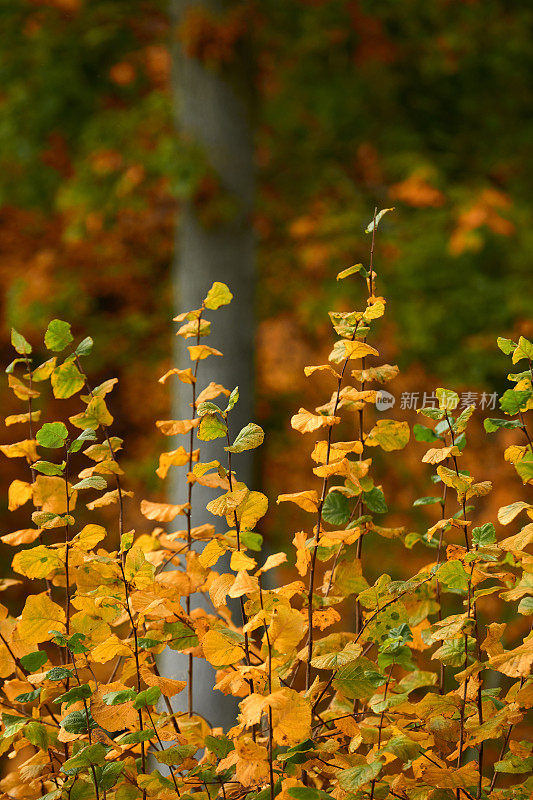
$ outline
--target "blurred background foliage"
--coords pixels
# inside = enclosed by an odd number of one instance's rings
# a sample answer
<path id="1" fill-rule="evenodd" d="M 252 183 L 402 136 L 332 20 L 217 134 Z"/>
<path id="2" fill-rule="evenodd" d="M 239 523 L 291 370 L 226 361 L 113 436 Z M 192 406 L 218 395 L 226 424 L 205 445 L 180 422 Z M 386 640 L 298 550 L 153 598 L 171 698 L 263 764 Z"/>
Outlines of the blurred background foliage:
<path id="1" fill-rule="evenodd" d="M 200 150 L 174 129 L 172 43 L 178 40 L 216 71 L 230 68 L 234 52 L 245 39 L 254 55 L 254 117 L 258 192 L 254 224 L 258 247 L 257 419 L 271 433 L 262 466 L 268 490 L 294 491 L 309 481 L 304 445 L 288 432 L 288 418 L 299 405 L 321 404 L 330 386 L 304 381 L 302 367 L 329 352 L 328 308 L 351 309 L 362 296 L 358 283 L 334 281 L 337 270 L 359 261 L 368 262 L 368 238 L 361 234 L 375 207 L 396 206 L 381 226 L 377 255 L 378 287 L 389 299 L 388 322 L 381 329 L 380 351 L 405 371 L 393 391 L 431 390 L 445 382 L 460 390 L 502 390 L 506 362 L 495 346 L 496 335 L 531 335 L 531 165 L 532 7 L 517 0 L 381 0 L 267 0 L 230 3 L 216 16 L 193 10 L 177 31 L 164 0 L 0 0 L 0 283 L 3 297 L 2 358 L 6 365 L 12 358 L 7 335 L 12 324 L 35 343 L 53 316 L 70 320 L 78 334 L 96 339 L 92 368 L 95 382 L 117 375 L 121 381 L 112 402 L 118 436 L 129 433 L 125 454 L 131 478 L 153 486 L 154 450 L 160 446 L 152 420 L 169 414 L 169 399 L 156 380 L 170 363 L 172 342 L 171 264 L 181 199 L 192 199 L 208 227 L 233 212 Z M 388 475 L 398 513 L 426 490 L 418 452 Z M 8 414 L 13 403 L 3 386 L 2 399 Z M 484 453 L 481 433 L 473 454 Z"/>

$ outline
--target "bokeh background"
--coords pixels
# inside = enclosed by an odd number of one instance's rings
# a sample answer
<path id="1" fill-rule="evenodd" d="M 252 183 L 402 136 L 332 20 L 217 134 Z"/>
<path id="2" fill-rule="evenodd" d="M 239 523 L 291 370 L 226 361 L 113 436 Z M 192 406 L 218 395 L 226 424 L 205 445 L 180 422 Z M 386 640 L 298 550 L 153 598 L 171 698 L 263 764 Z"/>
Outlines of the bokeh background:
<path id="1" fill-rule="evenodd" d="M 175 263 L 184 208 L 192 209 L 208 232 L 230 226 L 238 208 L 201 144 L 180 126 L 180 97 L 188 91 L 179 62 L 184 56 L 235 88 L 244 107 L 254 152 L 255 205 L 246 222 L 254 232 L 256 284 L 255 329 L 234 334 L 255 339 L 255 418 L 268 432 L 256 477 L 272 501 L 278 492 L 312 487 L 308 441 L 289 429 L 290 414 L 326 401 L 331 387 L 319 378 L 306 382 L 302 366 L 321 363 L 331 346 L 328 309 L 350 309 L 364 297 L 358 281 L 336 283 L 338 270 L 368 258 L 369 242 L 363 231 L 376 207 L 396 206 L 381 225 L 375 254 L 380 290 L 390 302 L 377 344 L 386 361 L 399 364 L 403 374 L 391 387 L 394 393 L 431 391 L 442 385 L 476 393 L 504 391 L 507 362 L 495 345 L 496 336 L 529 336 L 533 333 L 531 256 L 533 249 L 531 178 L 532 6 L 516 0 L 269 0 L 221 3 L 136 0 L 4 0 L 0 1 L 0 282 L 3 308 L 0 351 L 4 365 L 12 360 L 8 329 L 13 325 L 36 345 L 51 318 L 67 319 L 78 336 L 92 335 L 96 344 L 88 366 L 94 383 L 116 376 L 120 380 L 109 402 L 116 421 L 112 432 L 126 439 L 123 461 L 130 487 L 162 500 L 165 490 L 153 473 L 162 443 L 153 420 L 170 417 L 171 395 L 157 380 L 172 363 L 174 330 L 170 320 L 179 308 Z M 426 445 L 411 443 L 404 458 L 378 461 L 394 522 L 424 526 L 432 511 L 411 511 L 413 499 L 430 493 L 429 468 L 419 463 Z M 495 518 L 496 508 L 521 496 L 518 479 L 499 454 L 512 432 L 502 432 L 500 452 L 488 451 L 480 414 L 468 457 L 479 479 L 504 478 L 476 513 L 485 521 Z M 300 521 L 282 506 L 262 527 L 273 548 L 288 544 Z M 0 525 L 5 533 L 17 525 L 1 492 Z M 0 394 L 7 415 L 17 408 L 4 380 Z M 397 573 L 402 564 L 389 553 L 378 552 L 379 561 Z M 416 422 L 415 411 L 398 409 L 394 416 Z M 2 547 L 3 575 L 8 574 L 10 553 Z M 12 462 L 0 465 L 6 489 Z M 132 509 L 131 528 L 140 521 Z"/>

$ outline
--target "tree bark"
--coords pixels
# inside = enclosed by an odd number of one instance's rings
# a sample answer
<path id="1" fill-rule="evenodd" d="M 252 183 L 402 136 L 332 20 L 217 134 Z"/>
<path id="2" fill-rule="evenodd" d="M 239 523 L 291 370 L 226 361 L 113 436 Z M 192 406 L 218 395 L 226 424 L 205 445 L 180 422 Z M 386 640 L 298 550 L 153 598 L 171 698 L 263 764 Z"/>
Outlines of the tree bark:
<path id="1" fill-rule="evenodd" d="M 251 69 L 240 45 L 230 69 L 223 71 L 186 54 L 175 32 L 174 73 L 174 98 L 178 131 L 199 145 L 236 210 L 230 219 L 206 227 L 201 218 L 201 207 L 191 200 L 182 203 L 177 228 L 173 281 L 176 313 L 199 307 L 214 280 L 226 282 L 235 296 L 231 304 L 209 315 L 212 320 L 212 333 L 209 343 L 224 352 L 223 358 L 212 356 L 200 363 L 198 377 L 199 392 L 210 380 L 220 383 L 230 390 L 239 385 L 240 400 L 231 414 L 230 435 L 234 436 L 253 416 L 254 268 L 254 239 L 251 222 L 254 193 L 253 147 L 250 97 Z M 194 659 L 193 710 L 206 717 L 212 725 L 229 727 L 235 722 L 236 704 L 234 699 L 213 691 L 214 671 L 203 659 Z M 216 0 L 171 0 L 171 9 L 177 32 L 189 12 L 199 9 L 207 14 L 222 14 L 231 7 Z M 193 492 L 193 525 L 216 521 L 204 508 L 215 494 L 195 484 Z M 174 419 L 190 418 L 190 388 L 176 381 L 173 402 Z M 186 675 L 186 657 L 168 650 L 162 659 L 166 674 L 182 678 Z M 251 452 L 234 457 L 237 476 L 251 486 L 253 477 L 253 460 Z M 201 442 L 201 461 L 224 460 L 224 441 L 216 440 L 212 443 Z M 187 490 L 184 475 L 176 478 L 171 488 L 171 503 L 184 502 Z M 189 362 L 182 340 L 177 338 L 174 362 L 185 367 Z M 192 605 L 207 607 L 205 600 L 195 596 Z M 181 699 L 181 710 L 187 700 Z"/>

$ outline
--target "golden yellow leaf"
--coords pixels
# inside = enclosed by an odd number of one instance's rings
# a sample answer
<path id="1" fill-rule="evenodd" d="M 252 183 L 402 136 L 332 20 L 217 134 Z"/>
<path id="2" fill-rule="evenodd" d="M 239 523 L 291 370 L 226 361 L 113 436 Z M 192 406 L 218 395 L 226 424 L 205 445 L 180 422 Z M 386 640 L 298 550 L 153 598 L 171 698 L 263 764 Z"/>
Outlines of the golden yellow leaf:
<path id="1" fill-rule="evenodd" d="M 135 729 L 138 725 L 138 715 L 133 706 L 133 701 L 129 701 L 116 705 L 107 705 L 102 697 L 113 692 L 119 692 L 126 691 L 129 687 L 118 681 L 114 681 L 109 683 L 99 685 L 96 691 L 90 698 L 90 710 L 93 717 L 98 724 L 110 732 L 115 732 L 126 728 Z"/>
<path id="2" fill-rule="evenodd" d="M 36 440 L 31 440 L 27 439 L 19 442 L 0 446 L 0 450 L 7 458 L 25 457 L 30 464 L 38 460 L 39 458 L 37 451 L 37 444 Z"/>
<path id="3" fill-rule="evenodd" d="M 247 489 L 236 489 L 229 491 L 209 502 L 206 507 L 207 510 L 214 515 L 219 516 L 226 516 L 233 513 L 246 495 Z"/>
<path id="4" fill-rule="evenodd" d="M 451 790 L 461 788 L 467 789 L 472 786 L 477 785 L 479 777 L 476 763 L 471 761 L 458 769 L 447 768 L 443 768 L 430 764 L 423 767 L 423 780 L 428 786 Z"/>
<path id="5" fill-rule="evenodd" d="M 234 599 L 241 597 L 246 594 L 251 594 L 259 590 L 259 586 L 258 579 L 243 570 L 244 571 L 239 571 L 232 585 L 228 592 L 228 596 Z"/>
<path id="6" fill-rule="evenodd" d="M 96 524 L 86 524 L 83 528 L 72 540 L 74 544 L 75 544 L 83 550 L 88 551 L 97 545 L 100 541 L 104 540 L 107 534 L 105 528 Z"/>
<path id="7" fill-rule="evenodd" d="M 355 441 L 339 442 L 332 443 L 328 454 L 328 445 L 327 441 L 323 440 L 316 443 L 314 450 L 311 454 L 311 458 L 316 462 L 322 464 L 330 463 L 341 460 L 349 453 L 361 454 L 363 451 L 363 445 L 359 440 Z"/>
<path id="8" fill-rule="evenodd" d="M 481 644 L 481 648 L 485 650 L 490 657 L 497 655 L 503 652 L 502 638 L 506 627 L 505 623 L 492 623 L 487 626 L 487 636 Z"/>
<path id="9" fill-rule="evenodd" d="M 37 644 L 50 639 L 49 630 L 55 630 L 64 631 L 65 613 L 63 609 L 49 598 L 45 592 L 37 595 L 32 595 L 28 597 L 16 628 L 20 636 L 24 641 Z"/>
<path id="10" fill-rule="evenodd" d="M 286 494 L 282 494 L 278 496 L 277 503 L 284 502 L 292 502 L 294 503 L 304 510 L 310 512 L 316 512 L 318 508 L 318 496 L 316 490 L 310 490 L 301 492 Z"/>
<path id="11" fill-rule="evenodd" d="M 29 412 L 21 414 L 11 415 L 5 418 L 5 423 L 6 427 L 14 424 L 23 423 L 28 423 L 30 418 Z M 41 415 L 41 411 L 37 410 L 32 412 L 31 417 L 32 421 L 38 421 Z"/>
<path id="12" fill-rule="evenodd" d="M 32 496 L 32 486 L 27 482 L 16 479 L 10 485 L 8 491 L 8 510 L 13 511 L 26 503 Z"/>
<path id="13" fill-rule="evenodd" d="M 199 556 L 200 563 L 206 569 L 213 566 L 226 551 L 226 547 L 221 544 L 216 538 L 208 542 Z"/>
<path id="14" fill-rule="evenodd" d="M 159 457 L 159 466 L 156 472 L 159 478 L 164 479 L 166 476 L 171 466 L 183 466 L 189 462 L 189 453 L 182 445 L 176 449 L 172 451 L 161 453 Z"/>
<path id="15" fill-rule="evenodd" d="M 280 605 L 274 610 L 271 623 L 269 629 L 269 636 L 273 650 L 285 656 L 291 653 L 298 645 L 307 629 L 307 624 L 301 613 L 296 609 Z"/>
<path id="16" fill-rule="evenodd" d="M 140 509 L 143 516 L 150 520 L 155 520 L 159 522 L 167 522 L 171 521 L 177 516 L 186 512 L 190 507 L 188 503 L 176 505 L 161 503 L 156 503 L 145 500 L 142 499 Z"/>
<path id="17" fill-rule="evenodd" d="M 352 341 L 343 339 L 336 342 L 332 352 L 329 354 L 329 360 L 335 363 L 339 363 L 347 359 L 352 360 L 361 359 L 371 355 L 379 356 L 379 352 L 373 347 L 362 341 Z"/>
<path id="18" fill-rule="evenodd" d="M 209 588 L 209 596 L 215 608 L 219 608 L 225 605 L 227 595 L 235 580 L 235 576 L 229 573 L 225 573 L 216 577 L 211 584 Z"/>
<path id="19" fill-rule="evenodd" d="M 23 544 L 28 544 L 36 540 L 40 535 L 43 529 L 39 528 L 32 528 L 30 529 L 23 529 L 0 537 L 0 540 L 6 544 L 13 546 L 17 546 Z"/>
<path id="20" fill-rule="evenodd" d="M 231 665 L 238 662 L 242 659 L 244 654 L 243 645 L 241 644 L 227 632 L 223 633 L 217 630 L 209 630 L 204 636 L 201 643 L 204 655 L 206 659 L 212 666 L 219 667 Z"/>
<path id="21" fill-rule="evenodd" d="M 311 708 L 309 700 L 301 695 L 297 691 L 287 688 L 283 688 L 269 695 L 267 699 L 272 711 L 273 733 L 275 741 L 280 745 L 293 746 L 309 738 L 311 734 Z"/>
<path id="22" fill-rule="evenodd" d="M 215 382 L 210 382 L 206 388 L 201 391 L 197 397 L 196 401 L 196 405 L 206 401 L 213 400 L 221 394 L 225 394 L 224 395 L 229 397 L 230 393 L 224 386 Z"/>
<path id="23" fill-rule="evenodd" d="M 272 554 L 266 558 L 266 560 L 262 567 L 258 569 L 256 574 L 259 575 L 263 574 L 272 569 L 276 568 L 287 561 L 287 555 L 283 552 Z"/>
<path id="24" fill-rule="evenodd" d="M 295 534 L 292 543 L 296 549 L 297 556 L 296 565 L 297 570 L 302 577 L 307 574 L 308 567 L 311 561 L 311 551 L 306 547 L 307 537 L 305 533 L 301 531 L 296 533 Z"/>
<path id="25" fill-rule="evenodd" d="M 236 509 L 236 515 L 242 531 L 252 530 L 256 524 L 266 513 L 268 509 L 268 500 L 266 496 L 260 492 L 254 491 L 247 491 L 247 493 Z M 231 524 L 230 519 L 227 523 Z"/>
<path id="26" fill-rule="evenodd" d="M 314 628 L 319 628 L 320 630 L 324 630 L 337 622 L 341 619 L 339 612 L 335 609 L 331 607 L 314 610 L 312 616 L 312 624 Z"/>
<path id="27" fill-rule="evenodd" d="M 170 376 L 176 375 L 180 381 L 187 384 L 193 384 L 196 380 L 191 369 L 191 368 L 184 369 L 172 368 L 165 373 L 160 379 L 159 377 L 159 383 L 164 384 Z"/>
<path id="28" fill-rule="evenodd" d="M 452 446 L 437 448 L 430 448 L 425 454 L 422 459 L 422 462 L 432 464 L 439 464 L 451 455 L 459 456 L 461 454 L 459 448 Z"/>
<path id="29" fill-rule="evenodd" d="M 134 655 L 132 649 L 116 635 L 113 634 L 91 650 L 91 659 L 96 662 L 101 664 L 106 663 L 118 656 L 124 656 L 126 657 Z"/>
<path id="30" fill-rule="evenodd" d="M 523 551 L 533 540 L 533 523 L 529 523 L 518 533 L 499 542 L 498 545 L 501 549 L 508 551 Z"/>
<path id="31" fill-rule="evenodd" d="M 118 490 L 116 489 L 105 493 L 95 500 L 85 505 L 89 510 L 93 510 L 97 508 L 104 507 L 119 502 L 119 497 Z M 133 492 L 122 489 L 121 494 L 122 498 L 127 497 L 131 497 L 135 494 Z"/>
<path id="32" fill-rule="evenodd" d="M 156 425 L 163 435 L 171 436 L 188 433 L 193 428 L 197 427 L 200 421 L 199 417 L 191 420 L 157 420 Z"/>
<path id="33" fill-rule="evenodd" d="M 340 422 L 340 417 L 333 416 L 315 415 L 309 412 L 304 408 L 300 408 L 298 413 L 291 418 L 291 424 L 292 428 L 302 433 L 312 432 L 320 428 L 334 425 Z"/>
<path id="34" fill-rule="evenodd" d="M 304 366 L 304 373 L 306 377 L 307 377 L 318 371 L 326 371 L 337 379 L 341 378 L 340 377 L 339 373 L 330 366 L 332 365 L 326 364 L 328 365 L 308 366 Z"/>
<path id="35" fill-rule="evenodd" d="M 221 356 L 223 355 L 220 351 L 214 348 L 204 344 L 188 346 L 191 361 L 197 361 L 206 359 L 209 355 Z"/>
<path id="36" fill-rule="evenodd" d="M 248 555 L 243 551 L 239 551 L 232 552 L 230 563 L 230 568 L 236 572 L 244 570 L 250 570 L 254 568 L 257 564 L 256 560 Z"/>
<path id="37" fill-rule="evenodd" d="M 51 512 L 57 514 L 64 514 L 67 510 L 67 497 L 66 493 L 65 480 L 60 477 L 38 475 L 33 485 L 33 500 L 36 507 L 41 508 L 43 512 Z M 69 511 L 72 512 L 75 508 L 77 497 L 77 492 L 71 492 L 69 495 Z"/>
<path id="38" fill-rule="evenodd" d="M 512 650 L 497 654 L 489 658 L 490 667 L 512 678 L 525 677 L 529 677 L 531 670 L 531 666 L 533 662 L 533 639 L 530 637 L 520 645 Z"/>
<path id="39" fill-rule="evenodd" d="M 161 690 L 162 694 L 168 697 L 172 697 L 181 692 L 187 685 L 186 681 L 170 679 L 171 678 L 162 677 L 151 672 L 149 668 L 145 666 L 141 668 L 141 677 L 148 686 L 156 686 Z"/>
<path id="40" fill-rule="evenodd" d="M 125 561 L 124 571 L 127 579 L 130 583 L 133 583 L 136 588 L 141 590 L 152 584 L 154 579 L 155 568 L 147 559 L 142 549 L 138 546 L 133 546 L 127 553 Z"/>

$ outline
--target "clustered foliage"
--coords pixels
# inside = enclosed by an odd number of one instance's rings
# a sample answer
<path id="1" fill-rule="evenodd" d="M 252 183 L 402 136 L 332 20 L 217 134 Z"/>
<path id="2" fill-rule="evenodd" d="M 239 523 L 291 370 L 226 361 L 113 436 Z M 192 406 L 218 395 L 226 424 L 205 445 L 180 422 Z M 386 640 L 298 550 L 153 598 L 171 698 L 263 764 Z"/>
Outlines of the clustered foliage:
<path id="1" fill-rule="evenodd" d="M 267 498 L 238 479 L 238 455 L 263 443 L 263 429 L 251 422 L 232 439 L 229 421 L 239 393 L 213 383 L 198 391 L 204 361 L 222 354 L 202 341 L 210 332 L 208 313 L 232 301 L 228 286 L 216 281 L 200 307 L 180 315 L 178 335 L 189 341 L 190 367 L 170 370 L 160 381 L 179 380 L 191 395 L 191 418 L 156 422 L 163 436 L 185 436 L 184 443 L 160 456 L 157 476 L 181 467 L 187 471 L 187 495 L 179 505 L 141 500 L 141 513 L 157 526 L 147 534 L 124 530 L 124 504 L 129 495 L 117 457 L 123 442 L 111 433 L 113 419 L 105 403 L 114 379 L 92 389 L 81 362 L 93 345 L 88 338 L 75 347 L 68 323 L 53 319 L 44 338 L 52 357 L 34 367 L 31 346 L 16 330 L 11 333 L 17 356 L 7 370 L 9 386 L 28 408 L 5 423 L 27 426 L 28 438 L 0 447 L 6 457 L 26 459 L 29 474 L 9 486 L 9 509 L 33 502 L 32 526 L 3 536 L 2 541 L 17 548 L 12 570 L 32 582 L 22 611 L 16 618 L 0 605 L 1 747 L 11 764 L 0 783 L 2 797 L 83 800 L 153 798 L 199 800 L 283 800 L 527 798 L 533 788 L 531 743 L 525 740 L 525 717 L 533 701 L 530 673 L 533 642 L 525 621 L 531 611 L 533 522 L 499 541 L 492 521 L 471 529 L 471 504 L 493 488 L 460 467 L 473 407 L 454 414 L 459 399 L 452 390 L 437 389 L 439 407 L 421 410 L 434 426 L 415 425 L 415 439 L 431 444 L 422 461 L 435 466 L 440 495 L 416 499 L 415 505 L 436 505 L 440 517 L 429 530 L 413 533 L 376 522 L 387 509 L 383 491 L 371 476 L 372 448 L 399 452 L 411 438 L 407 423 L 381 418 L 367 431 L 365 410 L 376 403 L 380 385 L 396 377 L 397 367 L 376 362 L 378 351 L 366 341 L 375 322 L 385 313 L 385 299 L 377 294 L 373 260 L 376 229 L 385 210 L 375 215 L 367 230 L 373 239 L 368 269 L 359 264 L 340 272 L 339 281 L 359 274 L 369 290 L 364 310 L 329 314 L 337 337 L 327 364 L 305 367 L 306 375 L 324 371 L 334 384 L 330 400 L 312 413 L 303 408 L 291 420 L 294 430 L 319 436 L 310 455 L 322 487 L 279 496 L 277 502 L 292 502 L 309 514 L 309 530 L 294 533 L 297 579 L 273 589 L 262 577 L 288 560 L 285 552 L 260 557 L 262 538 L 255 528 L 267 511 Z M 517 384 L 500 399 L 505 418 L 484 421 L 487 432 L 509 427 L 525 438 L 504 451 L 525 485 L 533 483 L 533 450 L 523 413 L 533 408 L 532 372 L 533 343 L 499 339 L 500 348 L 527 369 L 508 377 Z M 217 669 L 215 690 L 239 697 L 239 714 L 231 731 L 216 730 L 194 710 L 192 687 L 197 659 L 205 659 Z M 383 548 L 391 538 L 402 540 L 407 549 L 426 548 L 428 561 L 405 582 L 382 573 L 371 585 L 364 574 L 364 544 L 371 533 Z M 79 395 L 85 408 L 67 420 L 40 424 L 38 384 L 49 380 L 57 399 Z M 167 647 L 188 655 L 186 673 L 178 681 L 159 674 L 157 658 Z M 207 506 L 214 524 L 195 524 L 194 489 L 196 483 L 221 491 Z M 533 503 L 518 499 L 498 512 L 498 524 L 507 526 L 526 514 L 533 519 Z M 95 520 L 78 529 L 77 504 L 87 491 L 99 493 L 86 506 Z M 118 533 L 99 524 L 98 508 L 117 506 Z M 202 462 L 202 442 L 221 439 L 220 460 Z M 483 598 L 496 595 L 501 602 L 501 621 L 488 621 Z M 211 610 L 191 607 L 191 596 L 200 592 L 211 599 Z M 358 432 L 353 440 L 337 440 L 333 433 L 341 424 Z M 188 710 L 175 712 L 172 698 L 185 691 Z M 215 571 L 220 558 L 229 552 L 229 572 Z M 240 605 L 240 621 L 228 609 L 228 597 Z"/>

